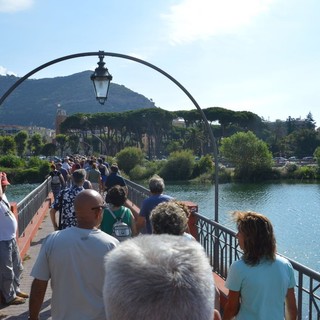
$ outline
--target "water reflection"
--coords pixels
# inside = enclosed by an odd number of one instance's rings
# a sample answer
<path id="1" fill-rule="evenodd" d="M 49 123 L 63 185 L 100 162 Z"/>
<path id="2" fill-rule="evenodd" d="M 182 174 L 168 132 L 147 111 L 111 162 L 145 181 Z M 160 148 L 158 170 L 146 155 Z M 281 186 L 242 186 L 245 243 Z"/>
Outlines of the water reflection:
<path id="1" fill-rule="evenodd" d="M 319 208 L 320 206 L 320 185 L 312 183 L 280 183 L 239 184 L 235 183 L 223 184 L 219 186 L 219 221 L 234 230 L 236 229 L 230 218 L 229 212 L 236 210 L 251 210 L 259 212 L 269 217 L 274 226 L 278 245 L 278 251 L 283 254 L 309 267 L 318 271 L 320 270 L 320 243 L 318 240 L 318 230 L 320 230 Z M 214 186 L 210 185 L 170 185 L 166 184 L 166 193 L 172 195 L 177 199 L 191 201 L 197 203 L 199 207 L 199 212 L 212 220 L 214 216 Z"/>
<path id="2" fill-rule="evenodd" d="M 32 191 L 37 187 L 40 185 L 38 184 L 19 184 L 15 185 L 11 185 L 7 187 L 6 191 L 6 195 L 9 201 L 12 202 L 19 202 Z"/>
<path id="3" fill-rule="evenodd" d="M 320 206 L 320 184 L 306 183 L 276 183 L 244 184 L 231 183 L 219 185 L 219 221 L 235 231 L 235 226 L 231 220 L 229 212 L 236 210 L 252 210 L 267 215 L 274 225 L 279 252 L 317 271 L 320 271 L 320 243 L 318 240 L 318 235 L 320 228 L 319 210 Z M 165 193 L 173 196 L 179 200 L 187 200 L 198 204 L 199 212 L 210 219 L 214 218 L 214 185 L 192 184 L 188 183 L 184 184 L 166 184 L 166 188 Z M 22 185 L 10 185 L 7 189 L 6 193 L 10 202 L 19 202 L 27 195 L 39 185 L 37 184 L 26 184 Z"/>

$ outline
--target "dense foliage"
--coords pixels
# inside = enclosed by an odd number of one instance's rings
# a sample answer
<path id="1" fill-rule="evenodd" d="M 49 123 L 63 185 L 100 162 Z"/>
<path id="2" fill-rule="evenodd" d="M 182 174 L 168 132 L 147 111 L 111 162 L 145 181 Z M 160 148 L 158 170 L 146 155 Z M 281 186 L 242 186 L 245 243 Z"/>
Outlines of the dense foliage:
<path id="1" fill-rule="evenodd" d="M 203 109 L 215 138 L 213 140 L 207 130 L 207 126 L 198 110 L 186 110 L 171 112 L 158 108 L 150 101 L 149 108 L 144 105 L 139 105 L 141 97 L 134 99 L 132 95 L 130 103 L 123 98 L 122 86 L 114 85 L 111 89 L 118 95 L 116 99 L 125 104 L 127 109 L 136 109 L 122 112 L 113 112 L 114 108 L 109 108 L 109 112 L 87 113 L 71 112 L 66 108 L 70 115 L 60 126 L 61 133 L 56 136 L 53 142 L 47 141 L 38 133 L 29 135 L 23 130 L 14 135 L 0 135 L 0 152 L 9 156 L 17 155 L 24 159 L 31 156 L 57 156 L 62 157 L 67 154 L 104 155 L 117 160 L 124 173 L 130 177 L 145 179 L 153 173 L 159 173 L 169 180 L 212 179 L 215 170 L 212 159 L 213 153 L 213 145 L 217 145 L 220 163 L 235 167 L 231 170 L 219 169 L 219 175 L 224 181 L 228 181 L 230 176 L 243 180 L 254 180 L 287 177 L 294 178 L 298 177 L 319 178 L 319 169 L 304 169 L 299 165 L 290 163 L 280 170 L 275 170 L 272 157 L 281 157 L 298 159 L 315 157 L 319 165 L 320 159 L 320 132 L 317 128 L 310 112 L 305 119 L 294 119 L 290 117 L 285 121 L 267 122 L 254 113 L 245 111 L 234 111 L 218 107 Z M 70 84 L 79 79 L 79 89 L 82 85 L 82 74 L 77 74 L 73 79 L 66 77 Z M 7 161 L 6 165 L 16 167 L 16 163 Z M 94 108 L 87 108 L 91 112 L 95 112 Z M 7 81 L 12 81 L 11 77 L 6 77 Z M 26 82 L 27 86 L 32 86 L 31 82 Z M 52 94 L 45 90 L 44 94 Z M 4 80 L 0 76 L 0 82 Z M 34 121 L 38 121 L 35 116 Z"/>
<path id="2" fill-rule="evenodd" d="M 222 140 L 220 151 L 222 155 L 234 165 L 235 171 L 235 177 L 244 180 L 260 179 L 265 178 L 270 175 L 273 163 L 272 159 L 272 155 L 268 148 L 266 143 L 256 137 L 251 131 L 247 132 L 240 132 Z"/>
<path id="3" fill-rule="evenodd" d="M 39 183 L 43 182 L 45 178 L 48 174 L 50 170 L 50 163 L 46 160 L 42 160 L 37 157 L 32 157 L 27 160 L 21 159 L 20 157 L 12 155 L 6 156 L 0 156 L 0 171 L 6 172 L 9 180 L 11 184 L 24 183 Z"/>
<path id="4" fill-rule="evenodd" d="M 179 180 L 189 180 L 192 176 L 195 161 L 191 150 L 184 150 L 182 151 L 178 151 L 174 152 L 169 156 L 168 160 L 162 168 L 160 174 L 163 178 L 170 181 Z"/>
<path id="5" fill-rule="evenodd" d="M 122 150 L 118 153 L 116 155 L 117 162 L 120 168 L 126 172 L 127 173 L 129 173 L 134 167 L 139 165 L 142 164 L 143 158 L 144 160 L 144 155 L 141 149 L 140 148 L 132 147 L 127 147 Z"/>

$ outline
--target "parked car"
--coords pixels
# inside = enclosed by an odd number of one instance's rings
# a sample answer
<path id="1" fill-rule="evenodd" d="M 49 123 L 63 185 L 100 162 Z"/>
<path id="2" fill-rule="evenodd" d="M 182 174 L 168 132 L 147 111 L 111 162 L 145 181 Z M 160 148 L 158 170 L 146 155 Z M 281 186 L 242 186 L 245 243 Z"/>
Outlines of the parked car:
<path id="1" fill-rule="evenodd" d="M 302 158 L 302 163 L 314 163 L 316 162 L 313 156 L 307 156 Z"/>
<path id="2" fill-rule="evenodd" d="M 274 157 L 273 160 L 275 163 L 276 164 L 280 165 L 285 164 L 288 160 L 287 158 L 281 157 Z"/>

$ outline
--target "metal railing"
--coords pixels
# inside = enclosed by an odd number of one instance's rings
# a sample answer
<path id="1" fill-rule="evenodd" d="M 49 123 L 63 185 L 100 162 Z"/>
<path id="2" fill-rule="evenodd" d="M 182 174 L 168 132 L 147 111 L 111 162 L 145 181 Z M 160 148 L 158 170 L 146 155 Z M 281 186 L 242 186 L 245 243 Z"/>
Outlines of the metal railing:
<path id="1" fill-rule="evenodd" d="M 48 196 L 48 195 L 51 190 L 51 186 L 49 182 L 51 181 L 51 177 L 49 177 L 40 185 L 22 200 L 17 204 L 18 216 L 18 236 L 21 237 L 28 225 L 31 221 L 39 209 L 43 204 Z"/>
<path id="2" fill-rule="evenodd" d="M 142 203 L 144 199 L 150 196 L 150 191 L 144 187 L 129 180 L 125 179 L 126 185 L 127 183 L 128 193 L 128 199 L 133 203 L 139 208 L 141 208 Z"/>
<path id="3" fill-rule="evenodd" d="M 214 272 L 219 275 L 222 279 L 226 279 L 229 267 L 233 261 L 240 259 L 242 253 L 239 247 L 234 231 L 224 226 L 197 213 L 193 213 L 196 218 L 197 239 L 202 245 L 209 258 Z M 298 307 L 298 320 L 306 319 L 311 320 L 320 320 L 320 273 L 310 269 L 286 257 L 291 263 L 295 271 L 297 286 L 296 294 Z M 128 190 L 128 198 L 136 205 L 140 207 L 144 199 L 150 195 L 149 190 L 126 179 Z"/>
<path id="4" fill-rule="evenodd" d="M 199 214 L 193 212 L 197 232 L 196 236 L 198 240 L 202 245 L 210 260 L 214 272 L 223 279 L 226 279 L 230 264 L 236 260 L 240 259 L 242 253 L 238 246 L 234 231 L 222 225 Z M 314 271 L 292 260 L 287 258 L 291 263 L 295 271 L 295 275 L 297 283 L 297 288 L 296 292 L 298 307 L 298 319 L 320 320 L 320 273 Z M 39 186 L 26 197 L 18 203 L 18 213 L 19 236 L 21 236 L 35 214 L 45 201 L 51 189 L 50 184 L 50 177 Z M 150 195 L 149 190 L 131 181 L 126 180 L 128 188 L 128 197 L 136 206 L 141 207 L 142 201 Z"/>

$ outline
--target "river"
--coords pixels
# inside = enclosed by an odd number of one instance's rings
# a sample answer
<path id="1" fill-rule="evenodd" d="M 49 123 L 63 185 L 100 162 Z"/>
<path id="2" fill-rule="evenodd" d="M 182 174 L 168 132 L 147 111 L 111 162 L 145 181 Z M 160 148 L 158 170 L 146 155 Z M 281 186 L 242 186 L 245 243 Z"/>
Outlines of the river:
<path id="1" fill-rule="evenodd" d="M 235 210 L 250 210 L 259 212 L 267 216 L 272 221 L 276 234 L 278 252 L 306 266 L 319 272 L 320 270 L 320 242 L 318 238 L 320 227 L 319 211 L 320 207 L 320 184 L 306 183 L 288 183 L 281 182 L 277 183 L 265 183 L 255 184 L 231 183 L 219 185 L 219 221 L 235 231 L 235 226 L 230 217 L 229 213 Z M 178 184 L 180 185 L 166 185 L 166 193 L 173 196 L 179 200 L 186 200 L 194 202 L 198 204 L 200 214 L 212 219 L 214 218 L 214 186 L 206 185 Z"/>
<path id="2" fill-rule="evenodd" d="M 320 209 L 320 184 L 306 183 L 262 183 L 258 184 L 230 183 L 219 185 L 219 222 L 234 230 L 236 225 L 231 221 L 229 212 L 236 210 L 250 210 L 259 212 L 269 217 L 274 226 L 277 242 L 278 252 L 306 266 L 319 272 L 320 270 L 320 242 L 318 238 L 320 227 L 319 211 Z M 214 218 L 214 185 L 186 184 L 179 184 L 167 184 L 165 192 L 179 200 L 187 200 L 198 204 L 199 209 L 199 213 L 211 219 Z M 38 184 L 26 184 L 22 185 L 10 185 L 7 189 L 6 193 L 10 202 L 19 202 L 28 194 L 38 186 Z"/>
<path id="3" fill-rule="evenodd" d="M 9 201 L 12 202 L 19 202 L 26 196 L 34 190 L 40 184 L 17 184 L 15 185 L 11 185 L 7 187 L 6 191 L 6 195 Z"/>

